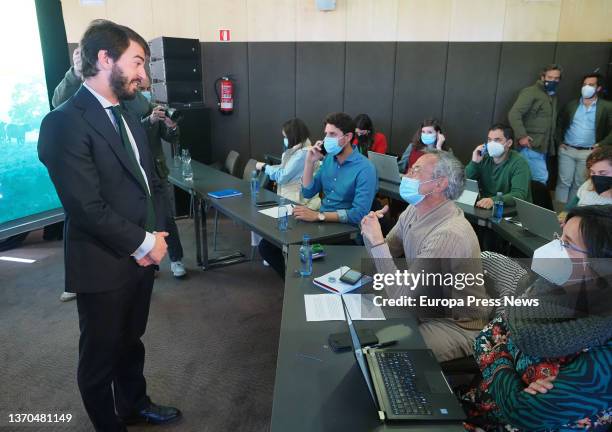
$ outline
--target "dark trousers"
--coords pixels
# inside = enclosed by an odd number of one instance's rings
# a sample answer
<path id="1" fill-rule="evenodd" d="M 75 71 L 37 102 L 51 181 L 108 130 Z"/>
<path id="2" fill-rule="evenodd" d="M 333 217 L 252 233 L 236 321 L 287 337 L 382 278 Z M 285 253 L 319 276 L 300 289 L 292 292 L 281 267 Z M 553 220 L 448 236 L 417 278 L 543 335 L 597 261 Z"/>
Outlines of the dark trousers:
<path id="1" fill-rule="evenodd" d="M 283 254 L 281 249 L 264 239 L 262 239 L 257 247 L 262 258 L 269 263 L 272 268 L 279 274 L 284 281 L 285 277 L 285 263 Z"/>
<path id="2" fill-rule="evenodd" d="M 143 373 L 145 354 L 145 349 L 141 340 L 146 328 L 153 282 L 153 266 L 143 268 L 137 267 L 132 274 L 127 276 L 120 287 L 112 291 L 97 293 L 77 293 L 77 302 L 80 332 L 77 380 L 85 408 L 97 432 L 121 431 L 125 428 L 117 418 L 115 412 L 121 417 L 127 417 L 136 413 L 147 406 L 146 383 Z"/>
<path id="3" fill-rule="evenodd" d="M 173 186 L 165 179 L 164 196 L 164 202 L 166 209 L 165 229 L 169 234 L 166 240 L 168 247 L 168 254 L 171 261 L 180 261 L 183 257 L 183 250 L 179 235 L 178 229 L 174 217 L 174 203 Z"/>

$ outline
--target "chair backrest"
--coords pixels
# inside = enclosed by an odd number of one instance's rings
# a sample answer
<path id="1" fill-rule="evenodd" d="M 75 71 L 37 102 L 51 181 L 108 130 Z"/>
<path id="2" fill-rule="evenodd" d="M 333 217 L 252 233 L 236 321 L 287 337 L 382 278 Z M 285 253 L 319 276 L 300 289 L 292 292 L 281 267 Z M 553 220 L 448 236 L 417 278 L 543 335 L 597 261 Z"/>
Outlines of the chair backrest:
<path id="1" fill-rule="evenodd" d="M 533 203 L 541 207 L 554 211 L 552 200 L 550 193 L 546 185 L 537 181 L 531 181 L 531 187 Z"/>
<path id="2" fill-rule="evenodd" d="M 529 276 L 528 272 L 519 263 L 504 255 L 495 252 L 487 251 L 483 251 L 481 255 L 483 270 L 487 278 L 484 282 L 493 281 L 487 284 L 487 292 L 491 297 L 503 299 L 504 296 L 510 296 L 517 295 L 517 289 L 521 279 Z M 492 317 L 500 314 L 505 308 L 502 301 L 501 306 L 495 308 L 492 313 Z"/>
<path id="3" fill-rule="evenodd" d="M 248 181 L 251 179 L 252 172 L 256 170 L 256 166 L 257 160 L 253 159 L 249 159 L 249 160 L 245 166 L 244 169 L 242 179 Z"/>
<path id="4" fill-rule="evenodd" d="M 231 175 L 233 176 L 237 176 L 238 162 L 240 157 L 239 153 L 233 150 L 231 150 L 226 158 L 224 167 L 226 171 L 227 172 Z"/>

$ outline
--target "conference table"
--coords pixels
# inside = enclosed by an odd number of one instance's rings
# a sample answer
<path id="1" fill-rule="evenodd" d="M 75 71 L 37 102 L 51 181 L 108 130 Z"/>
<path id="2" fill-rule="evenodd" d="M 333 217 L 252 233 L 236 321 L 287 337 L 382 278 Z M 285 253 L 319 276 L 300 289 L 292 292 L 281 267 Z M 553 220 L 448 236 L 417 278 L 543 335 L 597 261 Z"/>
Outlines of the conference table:
<path id="1" fill-rule="evenodd" d="M 288 217 L 288 228 L 285 232 L 278 229 L 277 219 L 260 213 L 263 208 L 257 207 L 252 203 L 249 182 L 243 180 L 196 161 L 192 160 L 193 180 L 188 181 L 183 178 L 180 167 L 175 167 L 171 159 L 167 162 L 170 170 L 168 178 L 171 183 L 190 194 L 193 200 L 194 224 L 197 263 L 203 269 L 238 263 L 245 261 L 244 254 L 237 252 L 215 258 L 209 258 L 206 222 L 207 204 L 269 241 L 286 252 L 288 245 L 302 243 L 304 234 L 309 234 L 312 243 L 331 241 L 356 237 L 358 230 L 355 226 L 338 223 L 315 223 L 299 221 L 292 217 Z M 217 199 L 210 197 L 208 193 L 225 189 L 235 189 L 243 193 L 239 196 Z M 261 188 L 258 194 L 257 201 L 279 201 L 281 197 L 270 191 Z"/>
<path id="2" fill-rule="evenodd" d="M 352 352 L 335 353 L 327 346 L 329 334 L 349 331 L 345 321 L 330 321 L 306 322 L 303 294 L 321 294 L 327 292 L 313 285 L 312 277 L 300 277 L 297 271 L 300 265 L 298 245 L 289 245 L 288 257 L 274 393 L 271 426 L 271 432 L 359 431 L 464 431 L 460 422 L 394 422 L 382 423 L 378 418 L 376 409 Z M 417 321 L 400 308 L 384 308 L 386 321 L 354 321 L 357 329 L 372 329 L 381 341 L 398 340 L 397 349 L 425 349 L 425 344 L 417 328 Z M 372 269 L 363 269 L 370 262 L 361 260 L 367 256 L 365 248 L 358 246 L 325 246 L 327 257 L 313 262 L 313 277 L 320 276 L 345 264 L 365 273 L 371 273 Z M 370 284 L 355 291 L 361 293 L 374 292 Z"/>

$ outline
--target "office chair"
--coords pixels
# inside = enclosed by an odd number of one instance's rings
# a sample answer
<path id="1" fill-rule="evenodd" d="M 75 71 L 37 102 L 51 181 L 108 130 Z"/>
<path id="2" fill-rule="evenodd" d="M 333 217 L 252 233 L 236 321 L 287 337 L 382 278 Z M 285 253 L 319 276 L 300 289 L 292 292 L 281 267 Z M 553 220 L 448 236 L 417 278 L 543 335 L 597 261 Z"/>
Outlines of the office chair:
<path id="1" fill-rule="evenodd" d="M 240 157 L 239 153 L 233 150 L 231 150 L 228 154 L 225 161 L 223 163 L 219 162 L 214 163 L 209 165 L 209 166 L 222 171 L 226 172 L 235 177 L 237 176 L 238 164 Z"/>
<path id="2" fill-rule="evenodd" d="M 546 185 L 537 181 L 531 180 L 531 187 L 533 203 L 539 206 L 550 210 L 554 210 L 552 199 L 549 191 Z"/>

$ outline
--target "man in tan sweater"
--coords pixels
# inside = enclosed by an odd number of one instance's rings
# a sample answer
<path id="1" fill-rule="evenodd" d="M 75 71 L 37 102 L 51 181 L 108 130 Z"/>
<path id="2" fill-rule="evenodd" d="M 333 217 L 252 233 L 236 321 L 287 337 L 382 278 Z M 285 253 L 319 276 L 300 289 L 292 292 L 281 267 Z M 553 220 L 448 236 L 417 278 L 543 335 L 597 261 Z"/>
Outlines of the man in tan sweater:
<path id="1" fill-rule="evenodd" d="M 404 256 L 408 271 L 413 274 L 482 274 L 479 243 L 473 228 L 453 201 L 462 193 L 464 185 L 464 169 L 460 162 L 448 152 L 432 151 L 418 159 L 400 185 L 400 196 L 411 204 L 400 216 L 397 223 L 384 239 L 378 219 L 386 212 L 386 208 L 379 212 L 371 212 L 362 219 L 361 228 L 365 244 L 374 261 L 378 273 L 395 275 L 398 269 L 395 259 Z M 438 283 L 413 286 L 386 284 L 385 290 L 389 298 L 399 299 L 403 296 L 413 297 L 416 301 L 415 307 L 406 307 L 408 312 L 416 315 L 420 322 L 419 329 L 427 345 L 441 362 L 472 355 L 474 338 L 488 321 L 490 308 L 468 303 L 468 298 L 488 299 L 483 283 L 478 283 L 468 286 L 442 284 Z M 430 299 L 453 299 L 464 302 L 462 307 L 442 307 L 420 306 L 420 299 L 423 295 Z"/>

